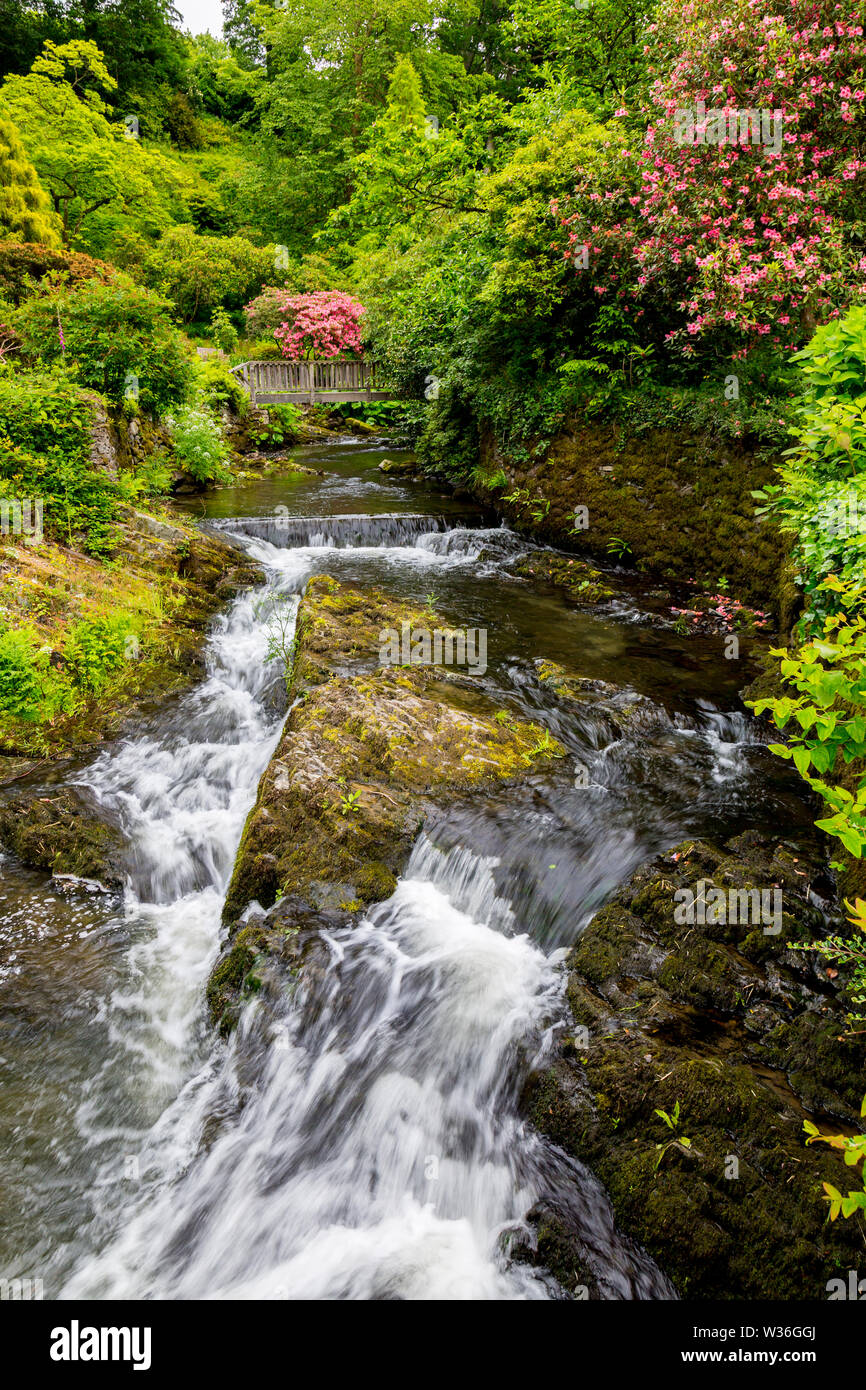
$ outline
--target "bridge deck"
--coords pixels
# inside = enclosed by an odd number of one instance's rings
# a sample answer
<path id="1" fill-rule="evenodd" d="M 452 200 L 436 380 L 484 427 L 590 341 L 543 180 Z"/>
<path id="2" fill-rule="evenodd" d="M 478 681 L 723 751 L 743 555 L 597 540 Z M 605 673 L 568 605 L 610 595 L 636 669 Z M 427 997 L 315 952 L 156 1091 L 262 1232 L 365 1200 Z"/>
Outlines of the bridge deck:
<path id="1" fill-rule="evenodd" d="M 330 404 L 394 399 L 395 389 L 389 390 L 375 364 L 359 360 L 334 360 L 325 362 L 248 361 L 231 368 L 231 372 L 248 391 L 253 404 L 269 404 L 290 403 L 304 404 L 323 403 Z"/>

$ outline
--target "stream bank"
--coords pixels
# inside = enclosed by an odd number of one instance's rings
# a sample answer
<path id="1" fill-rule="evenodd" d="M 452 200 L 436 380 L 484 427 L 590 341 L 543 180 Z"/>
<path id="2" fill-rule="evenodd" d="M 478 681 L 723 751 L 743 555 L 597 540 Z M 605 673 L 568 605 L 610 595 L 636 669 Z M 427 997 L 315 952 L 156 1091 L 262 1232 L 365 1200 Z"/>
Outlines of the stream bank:
<path id="1" fill-rule="evenodd" d="M 62 673 L 68 664 L 64 648 L 78 625 L 108 623 L 119 610 L 128 614 L 135 637 L 123 645 L 122 658 L 107 669 L 105 685 L 80 688 L 72 710 L 62 710 L 45 723 L 4 717 L 0 722 L 0 785 L 16 780 L 37 762 L 52 762 L 83 753 L 106 738 L 116 737 L 123 724 L 149 702 L 186 687 L 202 677 L 204 648 L 211 619 L 239 590 L 255 582 L 259 573 L 254 565 L 223 537 L 206 535 L 186 518 L 164 508 L 156 513 L 127 507 L 118 520 L 115 552 L 107 563 L 47 539 L 0 545 L 0 593 L 7 622 L 30 624 L 50 655 L 49 666 Z"/>
<path id="2" fill-rule="evenodd" d="M 790 543 L 770 518 L 756 518 L 752 491 L 775 481 L 774 460 L 755 443 L 716 439 L 707 434 L 652 426 L 631 434 L 625 425 L 576 418 L 537 456 L 523 449 L 518 457 L 501 449 L 492 431 L 479 427 L 473 496 L 493 506 L 508 524 L 537 542 L 608 563 L 614 558 L 648 576 L 700 594 L 732 593 L 744 606 L 767 611 L 781 634 L 789 634 L 801 605 L 789 558 Z"/>
<path id="3" fill-rule="evenodd" d="M 811 1117 L 826 1133 L 857 1132 L 863 1081 L 863 1046 L 841 1037 L 845 1016 L 825 971 L 814 957 L 788 949 L 788 943 L 813 941 L 824 925 L 813 884 L 822 887 L 822 863 L 815 850 L 747 832 L 719 845 L 689 840 L 641 867 L 590 923 L 568 958 L 568 999 L 574 1024 L 552 1066 L 532 1079 L 525 1094 L 528 1112 L 539 1129 L 598 1173 L 611 1197 L 618 1221 L 666 1269 L 682 1298 L 807 1300 L 825 1298 L 828 1278 L 857 1264 L 863 1246 L 854 1222 L 828 1224 L 820 1187 L 839 1180 L 838 1163 L 825 1151 L 804 1145 L 803 1120 Z M 711 902 L 714 888 L 728 895 L 768 884 L 778 888 L 782 922 L 776 936 L 750 922 L 694 920 L 677 925 L 674 906 L 685 888 Z M 569 1246 L 568 1230 L 554 1209 L 537 1214 L 539 1252 L 561 1277 Z M 658 1111 L 678 1118 L 672 1129 Z"/>

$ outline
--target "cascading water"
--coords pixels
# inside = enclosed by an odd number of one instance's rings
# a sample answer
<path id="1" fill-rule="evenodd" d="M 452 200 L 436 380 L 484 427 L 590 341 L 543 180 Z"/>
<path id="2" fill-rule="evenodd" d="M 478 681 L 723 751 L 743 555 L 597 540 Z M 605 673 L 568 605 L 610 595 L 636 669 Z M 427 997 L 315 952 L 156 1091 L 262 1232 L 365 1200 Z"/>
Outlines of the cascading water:
<path id="1" fill-rule="evenodd" d="M 250 1011 L 228 1074 L 216 1074 L 198 1104 L 219 1111 L 241 1088 L 254 1058 L 258 1084 L 241 1112 L 175 1186 L 163 1190 L 100 1258 L 70 1282 L 68 1296 L 299 1298 L 542 1298 L 557 1294 L 553 1281 L 507 1259 L 507 1242 L 553 1177 L 550 1151 L 518 1118 L 517 1097 L 529 1054 L 543 1050 L 552 1021 L 562 1014 L 559 956 L 547 957 L 516 929 L 512 912 L 496 894 L 489 862 L 461 849 L 444 856 L 422 838 L 395 894 L 360 923 L 325 937 L 326 968 L 313 971 L 281 1013 Z M 582 1170 L 561 1160 L 557 1177 L 588 1188 L 595 1199 L 587 1244 L 612 1295 L 673 1296 L 650 1262 L 616 1236 L 603 1195 Z"/>
<path id="2" fill-rule="evenodd" d="M 84 1198 L 73 1219 L 97 1241 L 142 1178 L 142 1149 L 152 1126 L 213 1045 L 202 1014 L 202 990 L 218 951 L 222 902 L 246 815 L 283 721 L 265 699 L 276 674 L 265 662 L 268 638 L 261 610 L 268 594 L 257 591 L 238 597 L 228 614 L 218 619 L 208 647 L 208 679 L 147 733 L 103 754 L 79 780 L 107 816 L 124 830 L 129 846 L 128 881 L 121 915 L 106 910 L 98 931 L 107 950 L 122 940 L 124 953 L 88 1011 L 84 1041 L 92 1063 L 72 1093 L 73 1123 L 53 1135 L 62 1175 L 40 1173 L 38 1164 L 26 1172 L 28 1231 L 36 1227 L 39 1268 L 45 1268 L 43 1226 L 68 1199 Z M 63 1272 L 66 1250 L 51 1251 L 51 1271 Z"/>
<path id="3" fill-rule="evenodd" d="M 9 1192 L 5 1273 L 42 1276 L 48 1297 L 556 1298 L 563 1295 L 550 1276 L 511 1256 L 530 1239 L 526 1216 L 536 1202 L 566 1210 L 599 1287 L 608 1298 L 671 1298 L 673 1289 L 646 1256 L 616 1232 L 606 1197 L 593 1177 L 531 1131 L 520 1117 L 519 1094 L 533 1059 L 544 1055 L 564 1017 L 562 955 L 596 905 L 648 854 L 719 816 L 756 815 L 745 722 L 709 703 L 693 663 L 671 678 L 676 637 L 576 612 L 519 584 L 508 568 L 525 543 L 506 530 L 475 530 L 417 511 L 347 518 L 337 482 L 355 503 L 387 493 L 358 448 L 338 463 L 335 517 L 322 517 L 315 479 L 290 526 L 273 538 L 259 516 L 220 519 L 267 572 L 266 587 L 239 598 L 213 629 L 206 683 L 155 719 L 146 732 L 102 755 L 78 780 L 128 838 L 128 885 L 121 913 L 109 900 L 58 902 L 40 876 L 4 866 L 0 959 L 10 1000 L 21 978 L 41 982 L 17 1031 L 4 1027 L 0 1055 L 13 1101 L 27 1095 L 29 1132 L 4 1110 L 0 1159 Z M 204 984 L 219 949 L 221 904 L 244 822 L 283 721 L 271 698 L 276 670 L 265 662 L 274 603 L 290 622 L 306 578 L 324 568 L 354 582 L 382 584 L 419 603 L 434 593 L 447 621 L 489 625 L 492 654 L 484 689 L 524 716 L 544 719 L 590 776 L 478 798 L 421 839 L 393 897 L 356 923 L 323 931 L 297 987 L 288 978 L 248 1007 L 230 1044 L 215 1041 L 204 1009 Z M 539 684 L 532 657 L 574 662 L 576 650 L 587 675 L 624 685 L 637 678 L 651 691 L 565 708 Z M 726 784 L 736 763 L 739 805 Z M 626 705 L 635 724 L 618 725 Z"/>
<path id="4" fill-rule="evenodd" d="M 394 515 L 384 514 L 372 516 L 358 514 L 324 517 L 291 517 L 287 516 L 244 518 L 231 518 L 215 524 L 216 528 L 229 533 L 263 540 L 274 546 L 287 548 L 310 547 L 356 547 L 405 545 L 434 533 L 444 533 L 457 522 L 455 518 L 433 515 L 404 513 Z"/>

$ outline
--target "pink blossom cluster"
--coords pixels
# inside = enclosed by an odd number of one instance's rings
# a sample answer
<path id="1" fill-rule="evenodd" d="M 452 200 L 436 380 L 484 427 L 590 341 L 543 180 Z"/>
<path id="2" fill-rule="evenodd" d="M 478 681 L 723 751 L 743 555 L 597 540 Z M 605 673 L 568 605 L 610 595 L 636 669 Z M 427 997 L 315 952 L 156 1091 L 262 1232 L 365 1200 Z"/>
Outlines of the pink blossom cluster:
<path id="1" fill-rule="evenodd" d="M 683 619 L 689 619 L 692 624 L 704 629 L 732 632 L 742 624 L 741 619 L 745 618 L 757 629 L 765 629 L 768 625 L 770 616 L 765 610 L 750 609 L 731 596 L 722 594 L 715 594 L 697 602 L 703 602 L 705 606 L 699 609 L 671 607 L 670 611 Z"/>
<path id="2" fill-rule="evenodd" d="M 293 361 L 314 358 L 319 360 L 332 358 L 346 352 L 360 352 L 362 344 L 361 333 L 361 322 L 364 311 L 363 305 L 349 294 L 331 291 L 321 291 L 286 298 L 281 307 L 285 320 L 273 331 L 283 355 Z"/>
<path id="3" fill-rule="evenodd" d="M 588 244 L 596 258 L 596 293 L 623 300 L 638 317 L 660 297 L 677 304 L 686 321 L 668 334 L 689 355 L 700 337 L 721 326 L 738 332 L 741 355 L 762 341 L 790 349 L 809 335 L 815 321 L 829 316 L 866 289 L 843 225 L 860 219 L 866 188 L 866 45 L 861 8 L 854 0 L 780 0 L 768 10 L 765 0 L 662 0 L 646 51 L 655 59 L 643 147 L 624 148 L 621 133 L 608 147 L 607 190 L 591 177 L 578 187 L 568 208 L 555 209 L 569 234 L 568 260 L 574 245 Z M 675 112 L 696 109 L 699 101 L 717 110 L 781 111 L 783 136 L 778 151 L 759 144 L 683 145 L 674 140 Z"/>

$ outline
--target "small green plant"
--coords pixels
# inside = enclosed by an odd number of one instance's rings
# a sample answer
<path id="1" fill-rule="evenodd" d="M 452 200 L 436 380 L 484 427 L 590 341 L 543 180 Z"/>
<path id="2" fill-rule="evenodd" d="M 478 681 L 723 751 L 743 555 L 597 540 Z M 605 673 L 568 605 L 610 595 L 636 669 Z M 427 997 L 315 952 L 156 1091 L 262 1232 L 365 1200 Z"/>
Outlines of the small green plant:
<path id="1" fill-rule="evenodd" d="M 663 1109 L 655 1108 L 654 1113 L 660 1117 L 671 1132 L 672 1137 L 663 1144 L 655 1144 L 658 1154 L 653 1172 L 657 1172 L 668 1150 L 672 1148 L 677 1148 L 686 1153 L 690 1152 L 692 1148 L 692 1141 L 680 1132 L 679 1126 L 680 1114 L 680 1103 L 677 1098 L 671 1115 Z"/>
<path id="2" fill-rule="evenodd" d="M 829 1219 L 834 1222 L 838 1217 L 849 1218 L 860 1212 L 866 1214 L 866 1134 L 850 1135 L 823 1135 L 811 1121 L 804 1121 L 804 1131 L 808 1135 L 807 1144 L 824 1143 L 843 1152 L 845 1164 L 852 1168 L 862 1165 L 859 1177 L 863 1188 L 851 1190 L 844 1196 L 833 1184 L 823 1182 L 825 1199 L 829 1204 Z M 860 1113 L 862 1118 L 866 1118 L 866 1096 L 864 1096 Z"/>
<path id="3" fill-rule="evenodd" d="M 796 697 L 787 695 L 746 702 L 758 713 L 769 711 L 777 728 L 784 730 L 793 718 L 798 727 L 785 744 L 770 744 L 770 752 L 792 761 L 800 774 L 825 802 L 831 813 L 816 822 L 817 826 L 840 840 L 852 857 L 860 858 L 866 845 L 866 773 L 860 777 L 853 792 L 842 785 L 824 780 L 833 770 L 840 752 L 846 764 L 866 755 L 866 619 L 856 610 L 863 595 L 859 585 L 830 576 L 819 587 L 835 591 L 844 611 L 826 616 L 820 637 L 812 639 L 793 654 L 784 649 L 774 649 L 771 654 L 780 658 L 782 679 L 798 693 Z"/>
<path id="4" fill-rule="evenodd" d="M 608 541 L 606 547 L 608 554 L 615 556 L 618 560 L 622 560 L 627 556 L 631 554 L 631 547 L 630 543 L 623 539 L 618 537 L 611 537 Z"/>
<path id="5" fill-rule="evenodd" d="M 338 809 L 341 815 L 345 817 L 351 815 L 357 810 L 360 797 L 360 791 L 356 791 L 351 793 L 345 792 L 341 795 Z"/>
<path id="6" fill-rule="evenodd" d="M 62 692 L 56 688 L 56 680 L 49 664 L 49 654 L 41 645 L 37 631 L 28 628 L 8 629 L 0 632 L 0 712 L 28 723 L 36 722 L 46 717 L 46 701 L 57 707 L 62 701 Z"/>
<path id="7" fill-rule="evenodd" d="M 72 630 L 64 652 L 67 669 L 77 688 L 87 695 L 100 697 L 112 685 L 119 673 L 125 670 L 129 661 L 138 657 L 140 649 L 141 622 L 132 615 L 123 612 L 81 621 Z"/>
<path id="8" fill-rule="evenodd" d="M 301 437 L 302 416 L 298 408 L 290 403 L 268 406 L 268 419 L 250 430 L 250 439 L 260 448 L 278 449 L 295 444 Z"/>
<path id="9" fill-rule="evenodd" d="M 541 736 L 537 738 L 536 744 L 531 751 L 530 757 L 545 756 L 545 755 L 562 756 L 562 751 L 550 733 L 549 729 L 545 728 Z"/>
<path id="10" fill-rule="evenodd" d="M 268 663 L 278 662 L 282 664 L 284 669 L 284 678 L 287 690 L 291 686 L 298 646 L 298 637 L 296 633 L 296 606 L 289 599 L 275 602 L 269 617 L 267 632 L 267 647 L 265 659 Z"/>
<path id="11" fill-rule="evenodd" d="M 211 315 L 211 335 L 214 342 L 219 349 L 226 353 L 232 353 L 237 346 L 239 335 L 235 326 L 226 310 L 219 306 Z"/>
<path id="12" fill-rule="evenodd" d="M 858 897 L 852 905 L 846 898 L 845 906 L 849 914 L 848 920 L 861 934 L 850 937 L 844 937 L 837 933 L 810 943 L 789 943 L 790 950 L 813 951 L 823 959 L 829 962 L 834 969 L 840 966 L 850 973 L 845 992 L 851 1000 L 852 1007 L 846 1016 L 847 1028 L 846 1037 L 866 1034 L 866 926 L 866 901 Z"/>
<path id="13" fill-rule="evenodd" d="M 246 417 L 250 408 L 250 398 L 237 378 L 233 376 L 226 362 L 218 357 L 213 356 L 203 360 L 197 360 L 195 365 L 197 389 L 205 406 L 216 413 L 227 407 L 240 418 Z"/>

